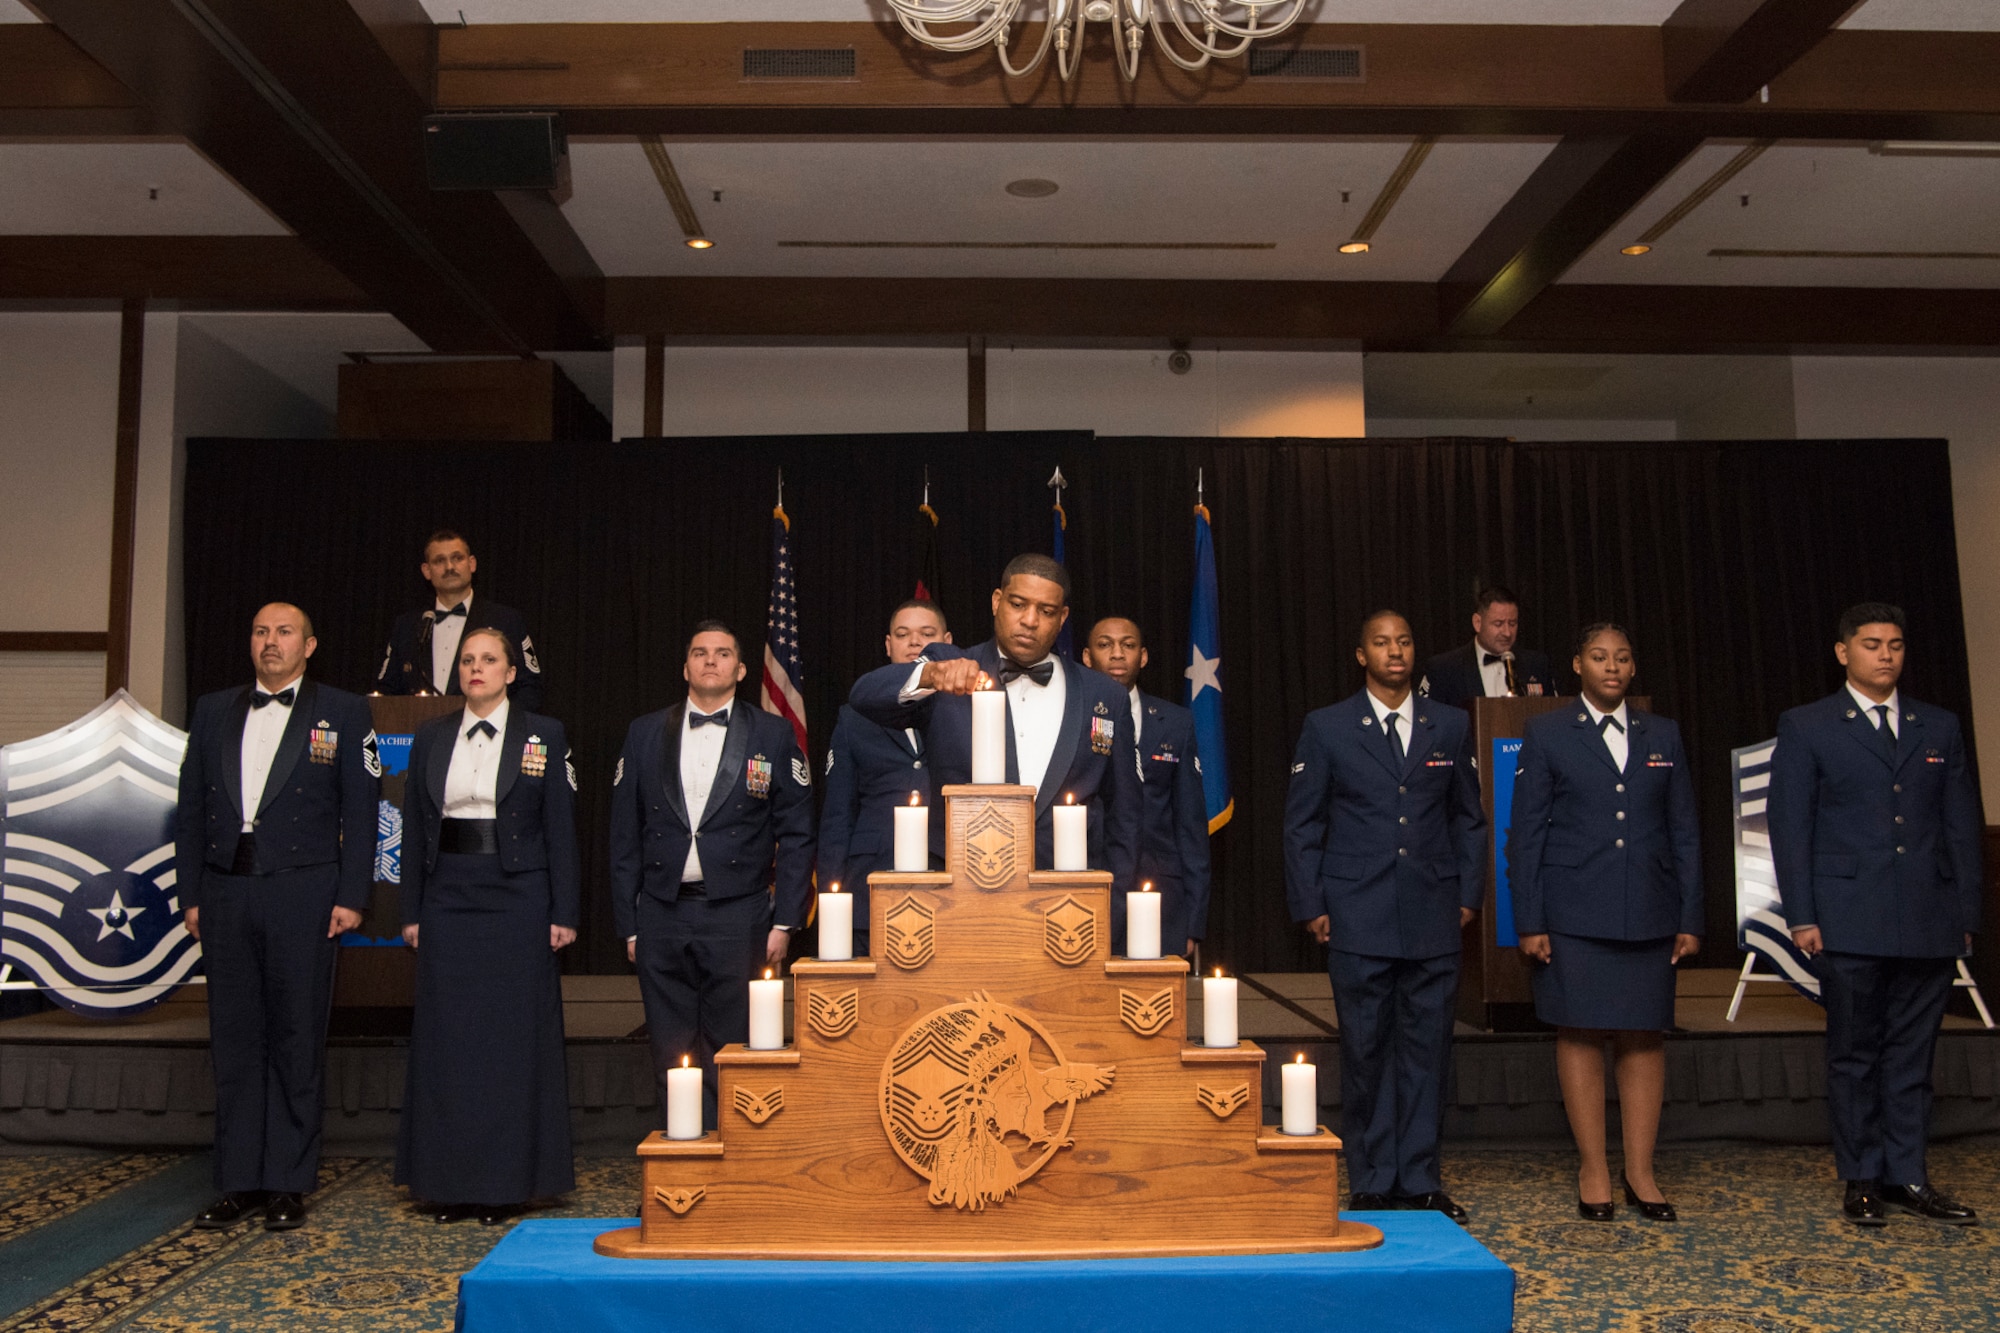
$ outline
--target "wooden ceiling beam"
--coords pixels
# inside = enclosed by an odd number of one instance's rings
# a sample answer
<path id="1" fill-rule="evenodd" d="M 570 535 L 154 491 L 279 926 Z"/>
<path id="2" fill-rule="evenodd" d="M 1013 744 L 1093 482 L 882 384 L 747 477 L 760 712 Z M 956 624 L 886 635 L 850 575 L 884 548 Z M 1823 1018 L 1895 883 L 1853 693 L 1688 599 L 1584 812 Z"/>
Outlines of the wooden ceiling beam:
<path id="1" fill-rule="evenodd" d="M 231 307 L 282 310 L 348 310 L 380 308 L 377 303 L 294 236 L 234 237 L 202 236 L 0 235 L 0 300 L 67 302 L 144 299 L 158 307 L 169 302 L 206 308 Z"/>
<path id="2" fill-rule="evenodd" d="M 1668 97 L 1677 102 L 1735 103 L 1747 100 L 1816 46 L 1860 0 L 1684 0 L 1662 26 L 1665 84 Z"/>
<path id="3" fill-rule="evenodd" d="M 46 24 L 0 24 L 0 138 L 124 137 L 154 133 L 152 118 L 126 88 L 57 29 Z"/>

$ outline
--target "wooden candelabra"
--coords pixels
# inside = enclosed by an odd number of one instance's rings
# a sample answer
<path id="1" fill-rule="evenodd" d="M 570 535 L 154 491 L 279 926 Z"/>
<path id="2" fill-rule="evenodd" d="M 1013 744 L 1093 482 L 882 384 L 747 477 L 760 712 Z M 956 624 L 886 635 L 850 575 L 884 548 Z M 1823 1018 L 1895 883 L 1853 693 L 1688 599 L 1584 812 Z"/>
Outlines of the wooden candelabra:
<path id="1" fill-rule="evenodd" d="M 947 786 L 947 870 L 871 875 L 870 959 L 794 964 L 794 1045 L 766 1052 L 733 1045 L 716 1054 L 721 1130 L 687 1142 L 652 1134 L 637 1147 L 643 1168 L 639 1226 L 601 1234 L 595 1248 L 610 1257 L 877 1260 L 1056 1259 L 1353 1250 L 1381 1244 L 1379 1229 L 1338 1217 L 1337 1138 L 1321 1126 L 1315 1136 L 1288 1136 L 1262 1124 L 1262 1050 L 1251 1043 L 1216 1050 L 1188 1043 L 1185 961 L 1111 958 L 1109 873 L 1034 871 L 1034 790 L 1017 786 Z"/>

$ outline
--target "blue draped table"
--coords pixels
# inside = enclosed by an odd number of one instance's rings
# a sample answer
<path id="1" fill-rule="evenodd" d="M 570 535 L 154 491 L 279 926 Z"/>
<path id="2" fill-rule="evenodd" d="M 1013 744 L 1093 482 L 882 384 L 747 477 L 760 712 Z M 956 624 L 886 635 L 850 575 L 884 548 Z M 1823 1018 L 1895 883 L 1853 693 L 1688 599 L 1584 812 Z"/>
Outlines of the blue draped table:
<path id="1" fill-rule="evenodd" d="M 461 1333 L 549 1333 L 553 1330 L 698 1330 L 702 1333 L 766 1333 L 791 1326 L 824 1333 L 949 1329 L 953 1333 L 1085 1333 L 1192 1328 L 1208 1333 L 1408 1333 L 1504 1333 L 1512 1327 L 1513 1272 L 1462 1229 L 1434 1211 L 1352 1214 L 1384 1230 L 1386 1242 L 1378 1249 L 1348 1253 L 1042 1262 L 839 1262 L 610 1259 L 593 1253 L 592 1240 L 630 1220 L 566 1219 L 522 1221 L 461 1281 L 457 1325 Z"/>

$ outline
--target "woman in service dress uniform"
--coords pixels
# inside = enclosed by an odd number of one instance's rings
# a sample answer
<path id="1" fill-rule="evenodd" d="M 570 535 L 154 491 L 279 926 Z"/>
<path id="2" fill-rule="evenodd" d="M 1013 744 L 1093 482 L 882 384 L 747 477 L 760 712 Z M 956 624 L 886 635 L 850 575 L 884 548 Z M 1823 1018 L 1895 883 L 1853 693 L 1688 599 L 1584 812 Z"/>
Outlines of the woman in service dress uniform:
<path id="1" fill-rule="evenodd" d="M 579 907 L 579 866 L 569 754 L 561 722 L 509 706 L 513 645 L 496 629 L 476 629 L 460 644 L 459 680 L 466 708 L 423 725 L 414 739 L 405 789 L 401 895 L 405 940 L 417 950 L 416 998 L 395 1176 L 439 1223 L 475 1216 L 498 1225 L 530 1200 L 563 1194 L 574 1187 L 560 985 L 556 953 L 575 939 Z"/>
<path id="2" fill-rule="evenodd" d="M 1518 946 L 1530 963 L 1537 1016 L 1558 1028 L 1557 1065 L 1567 1116 L 1580 1153 L 1578 1210 L 1586 1220 L 1609 1220 L 1616 1214 L 1606 1153 L 1605 1054 L 1612 1050 L 1624 1140 L 1623 1194 L 1648 1220 L 1677 1220 L 1654 1179 L 1652 1158 L 1665 1091 L 1664 1032 L 1674 1026 L 1675 964 L 1699 950 L 1703 916 L 1697 817 L 1690 775 L 1678 727 L 1671 720 L 1625 707 L 1635 663 L 1628 633 L 1609 623 L 1593 625 L 1581 634 L 1574 668 L 1583 682 L 1580 701 L 1531 721 L 1519 759 L 1506 854 Z"/>

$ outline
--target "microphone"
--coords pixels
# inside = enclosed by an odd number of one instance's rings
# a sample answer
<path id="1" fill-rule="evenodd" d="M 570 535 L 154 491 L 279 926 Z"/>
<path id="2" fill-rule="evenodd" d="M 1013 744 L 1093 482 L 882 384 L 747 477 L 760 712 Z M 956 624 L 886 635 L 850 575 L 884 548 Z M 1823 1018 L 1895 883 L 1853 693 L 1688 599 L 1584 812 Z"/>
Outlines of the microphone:
<path id="1" fill-rule="evenodd" d="M 436 609 L 428 609 L 423 614 L 418 643 L 418 651 L 419 661 L 423 663 L 422 677 L 424 682 L 415 693 L 418 697 L 435 696 L 437 691 L 430 687 L 430 667 L 431 647 L 436 620 Z"/>

